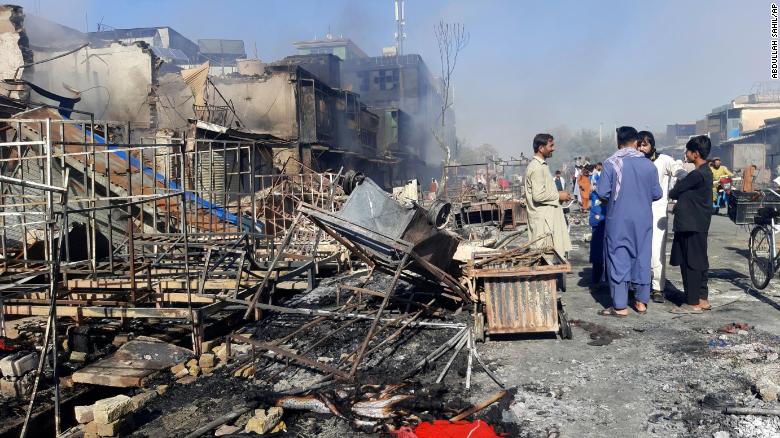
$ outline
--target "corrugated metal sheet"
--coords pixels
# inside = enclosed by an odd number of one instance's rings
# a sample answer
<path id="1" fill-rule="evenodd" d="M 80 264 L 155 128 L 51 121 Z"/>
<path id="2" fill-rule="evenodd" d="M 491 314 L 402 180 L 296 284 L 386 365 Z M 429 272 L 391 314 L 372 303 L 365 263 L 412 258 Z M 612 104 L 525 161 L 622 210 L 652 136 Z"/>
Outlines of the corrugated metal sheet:
<path id="1" fill-rule="evenodd" d="M 484 302 L 488 333 L 521 333 L 558 331 L 556 282 L 557 274 L 547 274 L 531 277 L 489 277 L 484 279 Z"/>

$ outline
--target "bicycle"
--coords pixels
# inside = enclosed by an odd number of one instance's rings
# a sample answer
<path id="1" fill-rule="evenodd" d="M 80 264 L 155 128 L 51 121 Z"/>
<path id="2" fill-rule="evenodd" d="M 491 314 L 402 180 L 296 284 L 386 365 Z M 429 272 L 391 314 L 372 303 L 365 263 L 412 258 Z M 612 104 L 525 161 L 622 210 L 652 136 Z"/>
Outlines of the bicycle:
<path id="1" fill-rule="evenodd" d="M 780 216 L 780 210 L 774 206 L 758 208 L 754 221 L 755 227 L 751 230 L 749 242 L 749 269 L 751 280 L 755 288 L 760 290 L 766 288 L 780 265 L 780 258 L 776 246 L 776 236 L 780 231 L 780 224 L 778 220 Z M 780 194 L 770 189 L 768 191 L 780 198 Z"/>

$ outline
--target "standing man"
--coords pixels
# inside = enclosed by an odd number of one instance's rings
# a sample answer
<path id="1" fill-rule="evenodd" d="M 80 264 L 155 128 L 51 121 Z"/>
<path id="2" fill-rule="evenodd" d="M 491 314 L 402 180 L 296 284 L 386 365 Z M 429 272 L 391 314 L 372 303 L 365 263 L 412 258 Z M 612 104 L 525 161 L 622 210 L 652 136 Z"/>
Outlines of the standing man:
<path id="1" fill-rule="evenodd" d="M 573 185 L 572 184 L 574 196 L 578 203 L 582 202 L 581 201 L 580 196 L 579 182 L 580 176 L 582 172 L 582 168 L 579 163 L 579 158 L 577 158 L 575 165 Z"/>
<path id="2" fill-rule="evenodd" d="M 707 277 L 708 271 L 707 241 L 712 211 L 710 193 L 710 183 L 713 179 L 712 172 L 706 161 L 712 144 L 707 136 L 702 135 L 691 138 L 686 145 L 685 157 L 688 162 L 692 162 L 696 168 L 678 181 L 669 193 L 669 198 L 677 200 L 674 222 L 674 237 L 670 262 L 674 266 L 680 266 L 686 298 L 686 304 L 671 310 L 672 313 L 695 314 L 711 309 L 708 299 Z"/>
<path id="3" fill-rule="evenodd" d="M 556 187 L 557 191 L 561 192 L 566 190 L 565 189 L 565 182 L 564 178 L 563 178 L 560 170 L 555 171 L 555 176 L 554 180 Z"/>
<path id="4" fill-rule="evenodd" d="M 571 200 L 569 193 L 557 189 L 546 160 L 552 156 L 555 148 L 554 137 L 549 134 L 542 133 L 535 136 L 533 142 L 534 157 L 528 164 L 524 180 L 525 198 L 528 215 L 529 240 L 533 241 L 548 233 L 552 236 L 537 242 L 536 247 L 552 246 L 562 257 L 566 257 L 566 253 L 572 248 L 565 219 L 560 203 Z"/>
<path id="5" fill-rule="evenodd" d="M 652 267 L 651 298 L 655 303 L 662 303 L 666 300 L 664 296 L 665 280 L 665 261 L 668 224 L 667 212 L 668 206 L 668 194 L 670 185 L 678 171 L 683 168 L 671 157 L 665 154 L 658 153 L 656 150 L 654 136 L 650 131 L 640 131 L 639 136 L 639 151 L 652 161 L 656 168 L 661 189 L 663 193 L 661 198 L 653 202 L 652 207 L 653 223 L 652 250 L 651 269 Z"/>
<path id="6" fill-rule="evenodd" d="M 652 202 L 661 198 L 662 194 L 655 166 L 637 149 L 638 133 L 633 127 L 624 126 L 617 129 L 618 150 L 605 163 L 598 185 L 597 192 L 600 199 L 608 201 L 605 230 L 606 258 L 606 270 L 613 302 L 613 306 L 598 312 L 602 316 L 628 317 L 628 295 L 629 285 L 633 284 L 636 290 L 634 308 L 640 314 L 645 314 L 650 296 L 650 265 L 652 241 Z"/>

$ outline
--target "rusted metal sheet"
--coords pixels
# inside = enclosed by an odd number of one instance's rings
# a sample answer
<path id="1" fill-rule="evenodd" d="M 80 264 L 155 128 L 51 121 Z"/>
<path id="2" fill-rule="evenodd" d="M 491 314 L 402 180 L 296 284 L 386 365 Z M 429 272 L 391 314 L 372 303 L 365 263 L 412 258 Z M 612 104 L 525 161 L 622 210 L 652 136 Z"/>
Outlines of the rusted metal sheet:
<path id="1" fill-rule="evenodd" d="M 559 330 L 557 294 L 557 280 L 559 276 L 571 270 L 570 264 L 559 254 L 551 248 L 537 250 L 527 246 L 500 252 L 479 254 L 470 262 L 466 272 L 471 278 L 481 281 L 482 285 L 480 300 L 483 304 L 486 321 L 486 332 L 492 334 L 515 333 L 552 332 Z"/>
<path id="2" fill-rule="evenodd" d="M 521 333 L 558 331 L 556 282 L 557 274 L 544 274 L 535 276 L 518 276 L 488 277 L 484 278 L 484 302 L 488 333 Z"/>

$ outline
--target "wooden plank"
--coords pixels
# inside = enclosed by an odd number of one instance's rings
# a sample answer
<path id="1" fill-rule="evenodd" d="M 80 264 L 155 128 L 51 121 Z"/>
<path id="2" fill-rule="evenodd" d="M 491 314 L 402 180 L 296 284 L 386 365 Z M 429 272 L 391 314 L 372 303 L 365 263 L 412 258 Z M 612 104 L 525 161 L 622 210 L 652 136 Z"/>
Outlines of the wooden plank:
<path id="1" fill-rule="evenodd" d="M 139 337 L 122 345 L 115 353 L 93 364 L 88 365 L 73 374 L 73 382 L 118 387 L 126 387 L 141 386 L 147 378 L 178 363 L 183 362 L 192 357 L 192 351 L 153 338 Z"/>
<path id="2" fill-rule="evenodd" d="M 107 318 L 155 318 L 188 319 L 188 309 L 160 308 L 134 308 L 100 307 L 96 306 L 86 307 L 64 306 L 57 306 L 57 313 L 58 317 L 69 317 L 73 318 L 82 317 Z M 6 304 L 2 307 L 6 315 L 35 316 L 45 316 L 49 315 L 49 305 Z"/>

